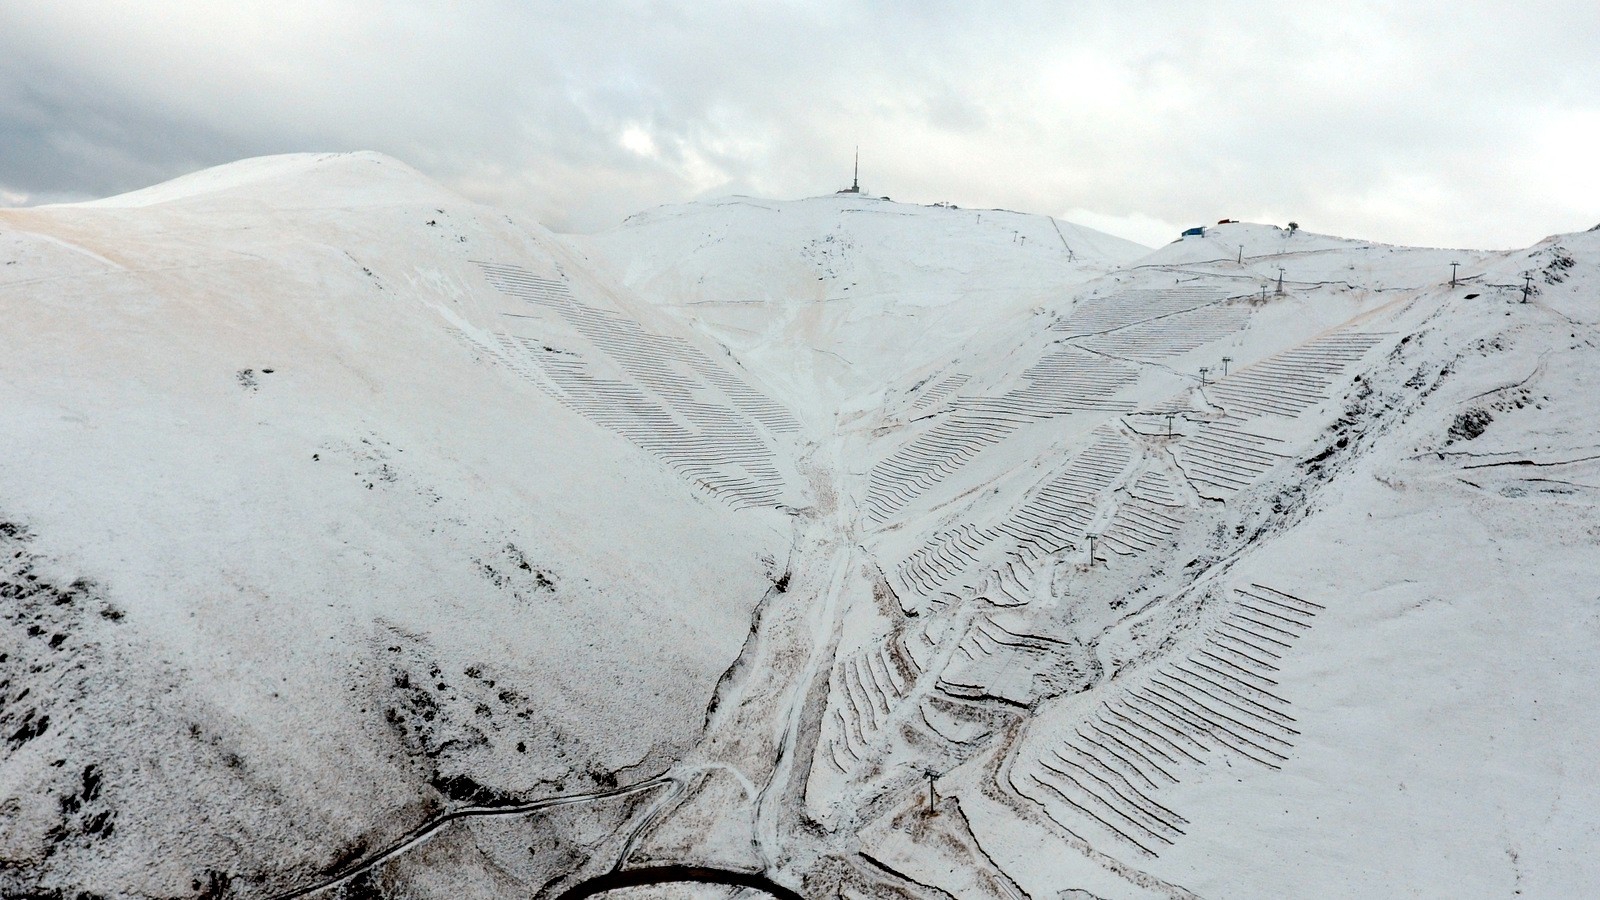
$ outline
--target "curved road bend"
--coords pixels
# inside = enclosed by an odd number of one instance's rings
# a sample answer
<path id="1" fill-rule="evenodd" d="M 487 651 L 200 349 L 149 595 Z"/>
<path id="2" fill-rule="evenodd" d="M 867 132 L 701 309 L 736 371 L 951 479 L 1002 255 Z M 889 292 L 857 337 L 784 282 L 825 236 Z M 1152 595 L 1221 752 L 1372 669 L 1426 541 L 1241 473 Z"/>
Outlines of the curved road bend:
<path id="1" fill-rule="evenodd" d="M 523 815 L 548 808 L 615 798 L 637 793 L 663 785 L 682 786 L 672 775 L 662 775 L 628 786 L 602 791 L 552 797 L 514 806 L 468 807 L 442 813 L 428 820 L 395 843 L 342 872 L 305 887 L 276 895 L 270 900 L 294 900 L 340 884 L 371 870 L 376 866 L 407 851 L 429 839 L 448 823 L 465 819 Z"/>

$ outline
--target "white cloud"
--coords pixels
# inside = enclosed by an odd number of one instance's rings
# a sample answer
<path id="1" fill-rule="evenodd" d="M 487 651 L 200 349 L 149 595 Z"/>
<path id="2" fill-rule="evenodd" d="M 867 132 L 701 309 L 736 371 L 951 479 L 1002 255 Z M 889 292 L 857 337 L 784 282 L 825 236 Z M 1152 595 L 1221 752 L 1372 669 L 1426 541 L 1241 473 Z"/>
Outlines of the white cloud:
<path id="1" fill-rule="evenodd" d="M 1600 196 L 1600 163 L 1596 163 L 1596 148 L 1600 146 L 1600 109 L 1590 109 L 1553 111 L 1529 137 L 1525 167 L 1537 198 L 1556 209 L 1559 219 L 1548 226 L 1552 232 L 1587 228 L 1600 221 L 1600 207 L 1594 200 Z"/>
<path id="2" fill-rule="evenodd" d="M 641 157 L 654 158 L 659 155 L 654 139 L 644 128 L 638 125 L 630 125 L 624 129 L 619 139 L 621 146 Z"/>
<path id="3" fill-rule="evenodd" d="M 1600 32 L 1600 7 L 1588 0 L 1562 2 L 1261 5 L 1257 2 L 1021 4 L 690 4 L 325 0 L 240 0 L 227 4 L 61 0 L 0 7 L 0 181 L 14 193 L 45 196 L 119 191 L 241 156 L 290 150 L 371 148 L 394 154 L 483 201 L 527 210 L 557 228 L 598 229 L 644 207 L 734 187 L 784 197 L 831 192 L 847 177 L 851 147 L 862 144 L 864 179 L 874 191 L 906 200 L 1039 211 L 1090 210 L 1144 242 L 1170 226 L 1252 214 L 1366 238 L 1411 243 L 1511 246 L 1600 216 L 1600 186 L 1585 155 L 1600 107 L 1600 70 L 1590 60 Z"/>
<path id="4" fill-rule="evenodd" d="M 1151 247 L 1159 247 L 1177 239 L 1183 230 L 1192 226 L 1187 224 L 1180 226 L 1174 223 L 1138 214 L 1112 214 L 1080 208 L 1074 208 L 1058 215 L 1059 219 L 1095 229 Z"/>

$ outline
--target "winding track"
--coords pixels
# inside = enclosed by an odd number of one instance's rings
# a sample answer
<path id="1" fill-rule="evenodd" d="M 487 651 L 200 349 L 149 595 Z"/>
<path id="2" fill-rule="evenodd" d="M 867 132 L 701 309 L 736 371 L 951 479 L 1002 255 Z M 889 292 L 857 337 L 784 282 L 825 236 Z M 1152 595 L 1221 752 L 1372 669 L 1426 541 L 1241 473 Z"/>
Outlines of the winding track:
<path id="1" fill-rule="evenodd" d="M 642 792 L 663 785 L 672 785 L 681 791 L 682 783 L 670 775 L 663 775 L 629 786 L 601 791 L 551 797 L 514 806 L 468 807 L 442 813 L 430 819 L 393 844 L 339 873 L 307 886 L 272 896 L 271 900 L 295 900 L 345 883 L 387 861 L 408 852 L 431 839 L 446 825 L 463 819 L 505 817 L 525 815 L 550 808 L 615 798 Z"/>
<path id="2" fill-rule="evenodd" d="M 826 679 L 846 607 L 842 599 L 857 543 L 859 507 L 841 496 L 829 520 L 817 521 L 829 534 L 816 555 L 829 558 L 828 587 L 810 625 L 810 646 L 804 671 L 792 681 L 782 705 L 783 737 L 771 775 L 759 789 L 741 769 L 720 761 L 696 762 L 673 767 L 669 772 L 626 787 L 547 798 L 513 806 L 469 807 L 444 812 L 426 821 L 396 842 L 340 872 L 312 884 L 273 896 L 270 900 L 298 900 L 342 885 L 386 862 L 422 846 L 450 823 L 465 819 L 523 816 L 550 808 L 613 799 L 667 786 L 671 789 L 649 808 L 629 831 L 611 871 L 570 888 L 560 900 L 577 900 L 620 888 L 655 883 L 696 882 L 753 888 L 781 898 L 799 900 L 800 895 L 760 873 L 739 872 L 715 867 L 671 865 L 624 869 L 642 836 L 656 820 L 686 793 L 692 780 L 715 769 L 732 773 L 755 804 L 753 839 L 767 872 L 773 872 L 782 840 L 782 814 L 794 794 L 803 789 L 803 777 L 796 779 L 796 758 L 811 755 L 801 744 L 805 727 L 805 709 L 818 678 Z M 842 471 L 842 460 L 835 459 L 835 471 Z"/>

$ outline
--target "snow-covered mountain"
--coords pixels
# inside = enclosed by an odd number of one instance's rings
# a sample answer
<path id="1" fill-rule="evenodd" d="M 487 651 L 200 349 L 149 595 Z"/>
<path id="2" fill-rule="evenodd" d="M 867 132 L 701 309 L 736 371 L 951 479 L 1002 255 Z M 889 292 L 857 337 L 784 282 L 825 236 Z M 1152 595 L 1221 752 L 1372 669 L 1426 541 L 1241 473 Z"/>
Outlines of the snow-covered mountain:
<path id="1" fill-rule="evenodd" d="M 1251 224 L 1224 224 L 1152 251 L 1050 218 L 834 196 L 782 203 L 741 198 L 656 210 L 596 237 L 566 237 L 458 198 L 391 158 L 349 153 L 253 159 L 99 203 L 0 211 L 0 894 L 80 897 L 663 896 L 984 897 L 1584 896 L 1600 889 L 1600 781 L 1591 770 L 1600 710 L 1600 400 L 1600 232 L 1559 236 L 1513 253 L 1400 248 Z"/>
<path id="2" fill-rule="evenodd" d="M 830 429 L 836 414 L 853 400 L 875 398 L 885 383 L 906 370 L 941 360 L 965 341 L 1005 323 L 1025 321 L 1029 313 L 1082 282 L 1146 254 L 1149 248 L 1054 219 L 1005 211 L 901 204 L 857 194 L 839 194 L 786 203 L 742 197 L 664 208 L 636 215 L 606 234 L 568 239 L 615 274 L 624 286 L 698 330 L 713 336 L 764 377 L 771 390 L 799 413 Z"/>
<path id="3" fill-rule="evenodd" d="M 772 450 L 792 424 L 746 391 L 716 345 L 649 329 L 636 310 L 588 278 L 548 232 L 461 201 L 391 159 L 361 155 L 255 160 L 101 204 L 0 212 L 6 354 L 0 366 L 0 521 L 5 521 L 4 804 L 0 884 L 48 883 L 109 896 L 191 896 L 217 879 L 250 896 L 288 889 L 393 841 L 453 805 L 603 788 L 663 771 L 696 741 L 713 689 L 746 638 L 751 613 L 781 574 L 791 517 L 773 510 L 779 493 L 804 490 Z M 692 392 L 696 406 L 659 413 L 661 446 L 640 452 L 651 437 L 594 424 L 610 415 L 649 416 Z"/>

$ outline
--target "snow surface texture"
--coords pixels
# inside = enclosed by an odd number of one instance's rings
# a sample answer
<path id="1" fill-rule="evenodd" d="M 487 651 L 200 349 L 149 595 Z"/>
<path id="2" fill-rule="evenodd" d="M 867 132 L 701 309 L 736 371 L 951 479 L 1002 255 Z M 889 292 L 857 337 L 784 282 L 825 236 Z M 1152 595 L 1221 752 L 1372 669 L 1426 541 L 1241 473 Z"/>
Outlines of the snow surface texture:
<path id="1" fill-rule="evenodd" d="M 563 897 L 735 897 L 769 893 L 824 898 L 1583 896 L 1599 894 L 1600 549 L 1600 233 L 1565 235 L 1510 253 L 1397 248 L 1248 224 L 1225 224 L 1153 252 L 1043 217 L 832 196 L 784 204 L 743 198 L 656 210 L 597 237 L 565 238 L 455 197 L 390 158 L 351 154 L 255 159 L 98 203 L 0 213 L 0 895 L 80 897 Z"/>

